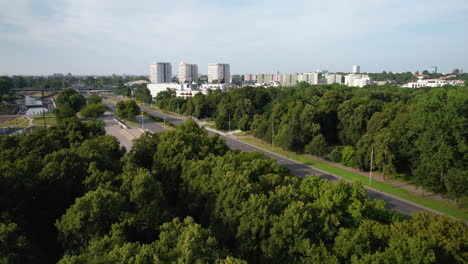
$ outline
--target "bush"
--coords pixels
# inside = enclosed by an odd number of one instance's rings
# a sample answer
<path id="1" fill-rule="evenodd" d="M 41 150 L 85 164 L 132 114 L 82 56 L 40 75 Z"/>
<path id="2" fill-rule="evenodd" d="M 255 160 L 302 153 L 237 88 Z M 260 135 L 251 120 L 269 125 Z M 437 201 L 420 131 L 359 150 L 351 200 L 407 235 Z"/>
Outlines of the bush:
<path id="1" fill-rule="evenodd" d="M 318 135 L 314 137 L 310 143 L 305 147 L 305 152 L 310 154 L 318 156 L 322 156 L 325 154 L 328 147 L 328 145 L 325 139 L 325 138 L 322 134 L 318 134 Z"/>
<path id="2" fill-rule="evenodd" d="M 341 159 L 341 163 L 346 166 L 353 167 L 357 167 L 356 157 L 355 153 L 355 149 L 351 146 L 345 146 L 341 152 L 342 157 Z"/>
<path id="3" fill-rule="evenodd" d="M 334 162 L 339 163 L 341 162 L 342 156 L 341 151 L 339 147 L 337 147 L 331 152 L 330 156 L 330 160 Z"/>
<path id="4" fill-rule="evenodd" d="M 83 117 L 88 117 L 97 118 L 103 115 L 104 113 L 108 108 L 107 106 L 102 103 L 99 103 L 95 104 L 89 104 L 83 108 L 82 108 L 81 112 L 80 112 Z"/>

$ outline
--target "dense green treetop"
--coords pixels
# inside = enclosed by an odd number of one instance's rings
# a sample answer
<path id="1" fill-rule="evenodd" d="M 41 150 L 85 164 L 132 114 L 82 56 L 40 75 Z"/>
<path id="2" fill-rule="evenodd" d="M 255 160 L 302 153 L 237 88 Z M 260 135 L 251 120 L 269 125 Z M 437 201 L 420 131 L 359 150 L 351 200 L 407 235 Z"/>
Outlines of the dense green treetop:
<path id="1" fill-rule="evenodd" d="M 468 186 L 467 170 L 468 156 L 467 128 L 468 87 L 451 87 L 412 89 L 389 85 L 359 88 L 340 85 L 309 85 L 305 83 L 298 83 L 297 87 L 244 87 L 223 92 L 215 91 L 206 95 L 198 94 L 191 98 L 185 99 L 175 97 L 173 90 L 159 93 L 157 99 L 158 107 L 171 111 L 184 113 L 199 118 L 211 118 L 216 121 L 217 128 L 225 130 L 242 129 L 267 142 L 289 150 L 321 156 L 346 165 L 369 171 L 372 152 L 374 161 L 373 169 L 382 172 L 385 178 L 403 174 L 407 180 L 426 189 L 443 194 L 459 202 L 460 206 L 468 203 L 468 189 L 454 186 Z M 404 76 L 408 74 L 397 74 L 385 73 L 389 76 Z"/>
<path id="2" fill-rule="evenodd" d="M 259 152 L 243 153 L 229 149 L 219 136 L 209 136 L 192 119 L 172 130 L 156 134 L 146 133 L 136 140 L 128 153 L 121 149 L 116 138 L 105 135 L 102 122 L 88 121 L 83 123 L 74 118 L 63 120 L 59 125 L 35 130 L 29 134 L 13 136 L 0 136 L 0 254 L 2 263 L 152 263 L 467 263 L 466 247 L 467 227 L 463 222 L 428 212 L 419 212 L 408 218 L 386 210 L 381 200 L 370 200 L 365 189 L 359 183 L 331 182 L 312 175 L 303 179 L 291 175 L 287 169 Z M 320 145 L 324 138 L 317 138 L 319 128 L 313 128 L 317 136 L 312 139 L 313 145 Z M 311 129 L 300 125 L 297 129 Z"/>

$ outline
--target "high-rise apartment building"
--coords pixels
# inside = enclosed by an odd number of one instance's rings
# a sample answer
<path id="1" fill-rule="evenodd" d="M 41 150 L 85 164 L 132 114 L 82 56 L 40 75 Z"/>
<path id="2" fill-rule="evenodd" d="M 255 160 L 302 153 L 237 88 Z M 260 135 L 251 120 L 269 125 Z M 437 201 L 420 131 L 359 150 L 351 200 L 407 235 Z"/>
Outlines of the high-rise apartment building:
<path id="1" fill-rule="evenodd" d="M 213 83 L 215 81 L 219 83 L 224 83 L 229 84 L 231 79 L 230 72 L 230 65 L 228 64 L 223 64 L 218 63 L 214 64 L 208 64 L 208 81 L 209 83 Z"/>
<path id="2" fill-rule="evenodd" d="M 198 66 L 195 64 L 188 64 L 185 62 L 181 62 L 179 66 L 179 82 L 182 83 L 187 83 L 198 82 Z"/>
<path id="3" fill-rule="evenodd" d="M 343 84 L 343 75 L 341 74 L 327 74 L 326 77 L 326 83 L 329 84 Z"/>
<path id="4" fill-rule="evenodd" d="M 295 85 L 297 83 L 298 79 L 298 73 L 293 73 L 289 74 L 283 74 L 283 84 L 286 85 Z"/>
<path id="5" fill-rule="evenodd" d="M 151 83 L 168 83 L 172 82 L 172 68 L 170 63 L 157 63 L 155 62 L 150 65 L 150 79 Z"/>
<path id="6" fill-rule="evenodd" d="M 357 74 L 350 74 L 345 76 L 345 85 L 355 87 L 364 87 L 364 86 L 372 83 L 372 79 L 367 75 Z"/>
<path id="7" fill-rule="evenodd" d="M 302 73 L 298 74 L 298 76 L 297 81 L 301 82 L 302 81 L 306 82 L 309 84 L 318 84 L 319 80 L 319 73 L 315 72 L 310 72 L 308 73 Z"/>
<path id="8" fill-rule="evenodd" d="M 360 66 L 358 65 L 353 65 L 352 69 L 352 73 L 355 74 L 359 74 L 360 72 Z"/>
<path id="9" fill-rule="evenodd" d="M 256 79 L 256 75 L 254 74 L 245 74 L 244 77 L 244 81 L 249 82 L 254 82 L 258 79 Z"/>

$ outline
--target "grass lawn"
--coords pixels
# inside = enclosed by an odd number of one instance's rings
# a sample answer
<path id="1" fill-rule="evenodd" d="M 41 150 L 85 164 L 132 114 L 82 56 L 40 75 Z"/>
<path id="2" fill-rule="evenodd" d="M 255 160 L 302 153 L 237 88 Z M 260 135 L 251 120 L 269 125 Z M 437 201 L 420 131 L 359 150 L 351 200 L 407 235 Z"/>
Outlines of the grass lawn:
<path id="1" fill-rule="evenodd" d="M 170 112 L 156 107 L 153 105 L 147 105 L 143 107 L 146 107 L 157 112 L 159 112 L 166 115 L 178 118 L 181 118 L 181 116 L 177 114 L 173 113 Z"/>
<path id="2" fill-rule="evenodd" d="M 139 124 L 135 122 L 130 120 L 124 119 L 125 123 L 133 127 L 137 127 L 136 128 L 140 127 L 140 124 Z"/>
<path id="3" fill-rule="evenodd" d="M 430 197 L 424 197 L 419 194 L 405 190 L 387 183 L 374 180 L 369 185 L 369 178 L 362 175 L 358 174 L 318 161 L 312 159 L 289 151 L 284 151 L 280 148 L 276 147 L 272 149 L 271 145 L 260 142 L 250 138 L 241 138 L 240 140 L 245 142 L 291 159 L 338 176 L 350 180 L 358 180 L 361 184 L 390 194 L 437 211 L 461 219 L 466 222 L 468 221 L 468 210 L 458 208 L 455 206 L 439 200 L 434 199 Z"/>
<path id="4" fill-rule="evenodd" d="M 235 133 L 232 135 L 237 136 L 247 136 L 248 134 L 248 133 L 243 131 L 241 132 Z"/>
<path id="5" fill-rule="evenodd" d="M 20 117 L 13 120 L 0 124 L 0 128 L 6 127 L 23 128 L 27 127 L 29 123 L 28 119 L 24 117 Z"/>
<path id="6" fill-rule="evenodd" d="M 51 125 L 55 125 L 57 124 L 57 120 L 55 116 L 46 116 L 46 123 L 48 126 Z M 44 125 L 44 121 L 43 117 L 33 117 L 33 125 L 42 126 Z"/>

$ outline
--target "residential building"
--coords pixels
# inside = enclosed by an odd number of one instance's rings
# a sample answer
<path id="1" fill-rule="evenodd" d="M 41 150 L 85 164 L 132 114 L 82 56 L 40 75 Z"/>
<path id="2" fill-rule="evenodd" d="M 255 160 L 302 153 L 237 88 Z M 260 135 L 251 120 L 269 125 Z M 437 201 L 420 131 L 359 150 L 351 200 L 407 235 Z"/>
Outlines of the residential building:
<path id="1" fill-rule="evenodd" d="M 150 92 L 152 97 L 156 97 L 158 93 L 165 91 L 169 89 L 175 90 L 176 94 L 176 96 L 183 97 L 191 97 L 187 95 L 191 94 L 190 93 L 194 95 L 197 93 L 193 91 L 198 91 L 198 86 L 197 84 L 185 83 L 161 83 L 159 84 L 153 83 L 146 85 Z"/>
<path id="2" fill-rule="evenodd" d="M 345 76 L 345 85 L 349 86 L 358 87 L 364 87 L 364 86 L 372 83 L 372 79 L 367 75 L 359 74 L 350 74 Z"/>
<path id="3" fill-rule="evenodd" d="M 197 83 L 198 81 L 198 66 L 195 64 L 188 64 L 185 62 L 181 62 L 179 66 L 179 82 L 182 83 L 190 83 L 194 82 Z"/>
<path id="4" fill-rule="evenodd" d="M 211 90 L 215 90 L 219 89 L 223 91 L 229 90 L 230 86 L 229 84 L 218 83 L 216 84 L 210 83 L 208 84 L 202 84 L 200 87 L 201 90 L 206 90 L 204 91 Z"/>
<path id="5" fill-rule="evenodd" d="M 298 80 L 298 73 L 294 73 L 290 74 L 283 74 L 283 84 L 289 86 L 296 85 L 296 84 Z"/>
<path id="6" fill-rule="evenodd" d="M 245 74 L 244 76 L 244 80 L 245 82 L 249 82 L 254 81 L 255 83 L 256 79 L 256 75 L 254 74 Z"/>
<path id="7" fill-rule="evenodd" d="M 211 83 L 215 82 L 220 83 L 224 83 L 229 84 L 231 79 L 230 72 L 230 66 L 231 65 L 227 64 L 215 63 L 217 64 L 208 64 L 208 82 Z"/>
<path id="8" fill-rule="evenodd" d="M 150 65 L 150 79 L 151 83 L 157 83 L 155 84 L 162 83 L 168 83 L 172 82 L 172 68 L 170 63 L 157 63 L 155 62 Z"/>
<path id="9" fill-rule="evenodd" d="M 352 73 L 355 74 L 359 74 L 360 72 L 360 66 L 358 65 L 353 65 L 352 69 Z"/>
<path id="10" fill-rule="evenodd" d="M 168 89 L 172 89 L 179 90 L 181 89 L 181 84 L 177 83 L 151 83 L 147 85 L 147 87 L 150 92 L 152 97 L 156 97 L 158 93 L 159 93 Z"/>
<path id="11" fill-rule="evenodd" d="M 455 80 L 435 79 L 420 79 L 415 82 L 411 82 L 404 85 L 402 87 L 409 88 L 413 88 L 432 87 L 441 87 L 446 85 L 463 86 L 465 84 L 463 80 Z"/>
<path id="12" fill-rule="evenodd" d="M 302 73 L 298 74 L 297 81 L 301 82 L 302 81 L 306 82 L 309 84 L 319 84 L 319 73 L 315 72 L 310 72 L 308 73 Z"/>
<path id="13" fill-rule="evenodd" d="M 343 75 L 341 74 L 327 74 L 326 77 L 326 84 L 343 84 Z"/>

